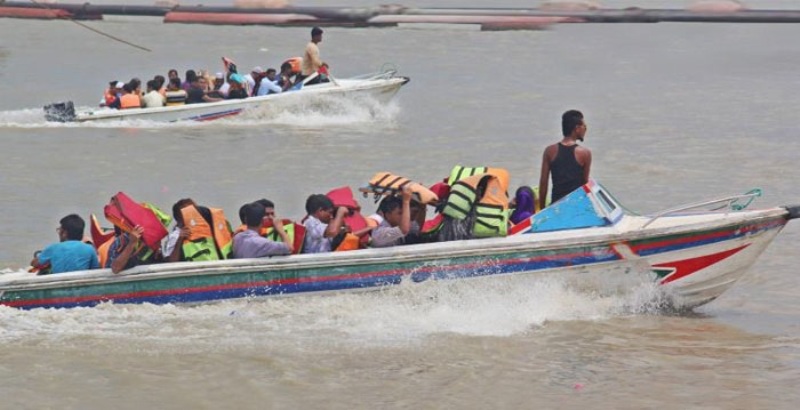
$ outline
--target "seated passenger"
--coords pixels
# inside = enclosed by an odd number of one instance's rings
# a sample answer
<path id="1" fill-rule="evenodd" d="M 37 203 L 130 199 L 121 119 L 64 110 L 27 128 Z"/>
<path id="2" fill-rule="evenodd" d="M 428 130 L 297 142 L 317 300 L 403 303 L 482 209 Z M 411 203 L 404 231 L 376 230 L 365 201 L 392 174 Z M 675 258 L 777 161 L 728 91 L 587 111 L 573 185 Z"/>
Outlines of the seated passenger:
<path id="1" fill-rule="evenodd" d="M 156 107 L 160 107 L 164 106 L 164 100 L 162 96 L 159 92 L 159 88 L 158 84 L 156 80 L 151 80 L 147 82 L 147 92 L 142 99 L 142 107 L 151 108 Z"/>
<path id="2" fill-rule="evenodd" d="M 155 81 L 156 89 L 162 97 L 162 101 L 166 102 L 166 79 L 161 75 L 157 75 L 152 79 Z"/>
<path id="3" fill-rule="evenodd" d="M 315 194 L 308 197 L 305 208 L 308 214 L 303 224 L 306 230 L 303 249 L 303 253 L 315 253 L 330 252 L 332 240 L 341 230 L 346 228 L 343 222 L 344 218 L 348 212 L 347 207 L 340 207 L 335 210 L 332 202 L 327 196 L 320 194 Z"/>
<path id="4" fill-rule="evenodd" d="M 196 206 L 195 202 L 189 198 L 185 198 L 176 202 L 172 208 L 173 220 L 175 221 L 175 225 L 167 237 L 162 250 L 163 257 L 166 262 L 177 262 L 182 260 L 182 249 L 180 245 L 186 239 L 190 237 L 190 232 L 189 228 L 185 226 L 183 219 L 181 210 L 185 207 L 191 205 Z"/>
<path id="5" fill-rule="evenodd" d="M 223 99 L 211 97 L 207 95 L 207 86 L 206 79 L 195 75 L 194 80 L 191 84 L 191 86 L 187 92 L 187 97 L 186 104 L 191 104 L 204 103 L 220 101 Z"/>
<path id="6" fill-rule="evenodd" d="M 122 95 L 113 102 L 109 107 L 118 109 L 122 109 L 141 108 L 141 100 L 139 95 L 135 93 L 136 88 L 136 83 L 128 83 L 123 86 L 123 91 Z"/>
<path id="7" fill-rule="evenodd" d="M 172 78 L 167 86 L 166 93 L 166 105 L 168 106 L 185 105 L 187 97 L 187 92 L 181 88 L 180 78 Z"/>
<path id="8" fill-rule="evenodd" d="M 535 195 L 531 187 L 527 186 L 522 186 L 517 189 L 514 199 L 512 199 L 510 206 L 514 209 L 510 217 L 509 222 L 513 225 L 518 224 L 534 215 L 535 211 Z"/>
<path id="9" fill-rule="evenodd" d="M 121 94 L 124 83 L 117 81 L 110 81 L 109 86 L 104 93 L 104 97 L 102 102 L 101 102 L 100 106 L 111 106 L 114 102 Z"/>
<path id="10" fill-rule="evenodd" d="M 261 96 L 269 94 L 281 93 L 283 91 L 281 87 L 276 83 L 276 70 L 273 68 L 269 68 L 266 72 L 266 76 L 262 78 L 255 91 L 255 96 Z"/>
<path id="11" fill-rule="evenodd" d="M 118 228 L 115 228 L 115 237 L 108 250 L 108 262 L 113 273 L 118 273 L 124 270 L 130 269 L 140 264 L 152 262 L 155 258 L 153 253 L 140 241 L 144 232 L 144 228 L 137 225 L 131 233 L 123 232 Z"/>
<path id="12" fill-rule="evenodd" d="M 290 89 L 294 84 L 293 78 L 296 74 L 293 70 L 293 65 L 289 62 L 284 62 L 279 69 L 281 69 L 278 81 L 277 80 L 276 84 L 281 87 L 282 91 L 286 91 Z"/>
<path id="13" fill-rule="evenodd" d="M 278 255 L 288 255 L 292 253 L 292 244 L 288 236 L 284 230 L 282 222 L 279 218 L 272 217 L 268 218 L 272 223 L 282 242 L 276 242 L 268 239 L 261 236 L 260 232 L 265 218 L 265 207 L 257 201 L 244 206 L 244 213 L 247 229 L 235 235 L 233 239 L 233 258 L 257 258 Z"/>
<path id="14" fill-rule="evenodd" d="M 217 72 L 214 79 L 212 86 L 212 90 L 208 94 L 209 96 L 217 98 L 225 98 L 227 92 L 223 93 L 222 88 L 225 84 L 225 78 L 222 72 Z"/>
<path id="15" fill-rule="evenodd" d="M 241 75 L 237 74 L 230 75 L 230 87 L 226 99 L 243 99 L 248 97 L 247 91 L 244 87 L 245 81 Z"/>
<path id="16" fill-rule="evenodd" d="M 389 196 L 383 199 L 379 206 L 378 212 L 381 217 L 379 225 L 372 230 L 370 246 L 378 248 L 383 247 L 388 247 L 410 243 L 414 243 L 418 241 L 421 226 L 425 218 L 425 209 L 415 202 L 414 209 L 412 213 L 412 192 L 407 186 L 402 193 L 402 197 L 393 196 Z"/>
<path id="17" fill-rule="evenodd" d="M 48 246 L 36 255 L 31 262 L 31 266 L 42 268 L 49 265 L 49 272 L 54 274 L 73 271 L 96 269 L 100 267 L 96 250 L 90 245 L 82 242 L 85 225 L 84 219 L 75 214 L 70 214 L 60 220 L 60 225 L 57 231 L 60 242 Z"/>

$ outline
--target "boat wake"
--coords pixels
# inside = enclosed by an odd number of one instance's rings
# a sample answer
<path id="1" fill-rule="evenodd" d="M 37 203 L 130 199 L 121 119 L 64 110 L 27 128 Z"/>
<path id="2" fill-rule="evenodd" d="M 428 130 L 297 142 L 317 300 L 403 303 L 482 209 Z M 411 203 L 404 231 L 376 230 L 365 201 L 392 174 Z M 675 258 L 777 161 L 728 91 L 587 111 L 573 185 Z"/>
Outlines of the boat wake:
<path id="1" fill-rule="evenodd" d="M 170 123 L 148 120 L 125 120 L 105 122 L 92 121 L 63 123 L 45 121 L 42 108 L 34 108 L 6 111 L 0 111 L 0 128 L 20 128 L 24 129 L 45 128 L 143 128 L 206 127 L 223 126 L 248 127 L 270 125 L 297 128 L 307 128 L 316 129 L 337 126 L 382 123 L 391 125 L 400 111 L 399 105 L 394 101 L 387 104 L 368 98 L 348 99 L 332 97 L 323 99 L 317 98 L 313 101 L 300 101 L 274 108 L 268 106 L 245 111 L 240 115 L 207 122 L 186 121 Z M 77 107 L 76 110 L 86 110 L 92 107 Z"/>
<path id="2" fill-rule="evenodd" d="M 277 350 L 284 348 L 322 349 L 361 346 L 391 346 L 416 345 L 431 337 L 444 334 L 450 335 L 507 337 L 534 331 L 550 322 L 573 321 L 597 321 L 633 314 L 658 314 L 664 306 L 660 288 L 651 282 L 644 283 L 623 295 L 577 289 L 564 279 L 522 275 L 502 278 L 481 278 L 472 280 L 412 282 L 370 293 L 341 293 L 332 295 L 226 301 L 215 304 L 193 306 L 104 304 L 94 308 L 20 310 L 0 306 L 0 344 L 31 344 L 87 348 L 87 344 L 108 345 L 117 344 L 145 350 L 204 351 L 249 348 Z"/>

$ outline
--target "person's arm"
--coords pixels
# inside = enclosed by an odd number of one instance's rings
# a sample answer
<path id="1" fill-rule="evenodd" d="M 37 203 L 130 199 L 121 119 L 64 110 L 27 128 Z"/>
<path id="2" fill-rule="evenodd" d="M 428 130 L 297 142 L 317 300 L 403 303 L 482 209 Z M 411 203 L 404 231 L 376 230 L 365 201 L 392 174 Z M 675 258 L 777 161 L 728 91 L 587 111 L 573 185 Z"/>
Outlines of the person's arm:
<path id="1" fill-rule="evenodd" d="M 272 81 L 267 78 L 263 78 L 260 87 L 264 87 L 270 91 L 272 93 L 280 93 L 284 90 L 279 86 L 278 87 L 277 83 Z"/>
<path id="2" fill-rule="evenodd" d="M 111 267 L 113 273 L 118 273 L 125 269 L 130 259 L 134 254 L 140 239 L 144 231 L 143 227 L 137 225 L 129 234 L 131 238 L 121 251 L 118 257 L 112 262 Z"/>
<path id="3" fill-rule="evenodd" d="M 208 102 L 214 102 L 221 101 L 224 99 L 220 98 L 216 98 L 208 96 L 204 91 L 204 93 L 202 99 L 203 101 Z"/>
<path id="4" fill-rule="evenodd" d="M 583 162 L 584 174 L 583 178 L 584 184 L 589 182 L 590 171 L 592 159 L 591 151 L 585 148 L 581 150 L 583 153 Z"/>
<path id="5" fill-rule="evenodd" d="M 542 162 L 540 174 L 539 189 L 539 209 L 544 209 L 546 205 L 546 200 L 548 192 L 549 185 L 550 163 L 549 156 L 550 146 L 544 152 Z"/>
<path id="6" fill-rule="evenodd" d="M 328 225 L 324 235 L 326 237 L 334 237 L 338 234 L 340 230 L 343 225 L 344 218 L 349 211 L 346 207 L 339 207 L 336 212 L 336 216 Z"/>
<path id="7" fill-rule="evenodd" d="M 272 220 L 275 231 L 280 237 L 283 243 L 288 249 L 288 253 L 290 254 L 294 251 L 293 244 L 284 229 L 284 226 L 281 219 L 277 217 L 273 217 Z"/>
<path id="8" fill-rule="evenodd" d="M 177 262 L 181 260 L 182 252 L 182 246 L 184 241 L 190 236 L 190 232 L 188 227 L 181 228 L 175 244 L 172 251 L 168 257 L 166 258 L 166 262 Z"/>
<path id="9" fill-rule="evenodd" d="M 403 235 L 407 235 L 410 231 L 411 226 L 410 209 L 410 202 L 412 194 L 410 187 L 406 186 L 402 192 L 402 208 L 401 219 L 399 227 Z"/>

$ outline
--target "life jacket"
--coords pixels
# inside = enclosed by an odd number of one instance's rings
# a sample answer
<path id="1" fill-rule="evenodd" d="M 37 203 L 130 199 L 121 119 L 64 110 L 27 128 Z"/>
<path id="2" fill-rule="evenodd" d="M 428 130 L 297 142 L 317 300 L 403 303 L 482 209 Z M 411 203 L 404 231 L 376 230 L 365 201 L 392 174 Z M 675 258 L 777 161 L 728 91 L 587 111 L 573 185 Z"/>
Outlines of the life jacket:
<path id="1" fill-rule="evenodd" d="M 120 109 L 141 108 L 141 101 L 138 95 L 131 93 L 123 94 L 120 98 Z"/>
<path id="2" fill-rule="evenodd" d="M 117 96 L 115 92 L 114 91 L 110 89 L 106 89 L 104 93 L 104 101 L 106 106 L 110 106 L 115 100 Z"/>
<path id="3" fill-rule="evenodd" d="M 284 231 L 292 244 L 293 250 L 292 254 L 298 254 L 301 252 L 305 237 L 305 227 L 302 225 L 287 219 L 282 220 Z M 280 236 L 273 226 L 262 226 L 262 236 L 277 242 L 282 242 Z"/>
<path id="4" fill-rule="evenodd" d="M 185 104 L 188 96 L 185 90 L 178 90 L 176 91 L 167 91 L 165 95 L 166 99 L 166 106 L 186 105 Z"/>
<path id="5" fill-rule="evenodd" d="M 205 218 L 195 206 L 190 205 L 181 209 L 184 226 L 189 228 L 190 236 L 186 238 L 181 246 L 184 260 L 189 261 L 202 261 L 226 259 L 230 257 L 232 250 L 232 237 L 230 228 L 221 209 L 209 208 L 211 223 Z"/>
<path id="6" fill-rule="evenodd" d="M 99 249 L 100 246 L 113 239 L 114 235 L 114 230 L 107 230 L 102 228 L 99 223 L 95 215 L 91 213 L 90 218 L 90 232 L 95 249 Z"/>
<path id="7" fill-rule="evenodd" d="M 509 174 L 507 170 L 501 168 L 487 167 L 465 167 L 457 164 L 451 171 L 450 175 L 446 183 L 451 186 L 456 182 L 461 179 L 476 175 L 485 174 L 490 174 L 495 176 L 500 179 L 503 186 L 508 187 L 509 183 Z"/>
<path id="8" fill-rule="evenodd" d="M 331 245 L 333 251 L 336 252 L 344 251 L 357 250 L 362 248 L 361 242 L 362 238 L 368 238 L 367 234 L 361 237 L 361 238 L 351 233 L 343 232 L 333 239 Z"/>
<path id="9" fill-rule="evenodd" d="M 416 182 L 412 181 L 407 178 L 395 175 L 388 172 L 379 172 L 369 181 L 368 185 L 359 189 L 362 193 L 372 193 L 376 195 L 392 195 L 400 193 L 406 186 L 410 187 L 414 199 L 424 205 L 437 203 L 439 198 L 436 194 L 426 187 Z"/>
<path id="10" fill-rule="evenodd" d="M 144 243 L 150 250 L 155 251 L 159 249 L 161 241 L 168 233 L 165 227 L 153 211 L 149 208 L 136 202 L 121 191 L 111 198 L 110 202 L 104 208 L 104 214 L 108 220 L 123 231 L 129 233 L 133 231 L 134 227 L 138 225 L 144 228 L 142 239 Z"/>
<path id="11" fill-rule="evenodd" d="M 507 185 L 502 184 L 504 180 L 492 174 L 479 174 L 467 178 L 463 178 L 455 182 L 442 212 L 445 216 L 458 220 L 463 220 L 470 216 L 474 216 L 474 221 L 472 225 L 472 234 L 476 237 L 487 237 L 506 236 L 508 223 L 508 202 Z"/>
<path id="12" fill-rule="evenodd" d="M 291 66 L 291 74 L 294 75 L 299 74 L 301 71 L 302 61 L 302 57 L 292 57 L 283 62 L 285 63 L 289 63 Z"/>
<path id="13" fill-rule="evenodd" d="M 113 236 L 112 238 L 96 247 L 97 251 L 99 264 L 100 268 L 107 268 L 111 266 L 108 266 L 109 254 L 110 247 L 114 240 Z"/>
<path id="14" fill-rule="evenodd" d="M 350 228 L 351 232 L 356 232 L 368 227 L 368 223 L 364 216 L 360 212 L 361 208 L 355 198 L 351 188 L 346 186 L 330 190 L 326 195 L 331 201 L 335 208 L 344 207 L 349 210 L 348 214 L 344 217 L 344 223 Z M 335 237 L 332 245 L 337 242 L 341 245 L 337 247 L 331 246 L 334 251 L 359 249 L 358 245 L 353 248 L 352 241 L 356 241 L 355 245 L 360 244 L 361 247 L 366 247 L 369 241 L 369 234 L 365 234 L 360 237 L 352 234 L 352 238 L 341 238 L 347 240 L 349 244 L 342 247 L 345 241 L 341 240 L 337 241 Z M 353 249 L 344 249 L 346 247 Z"/>

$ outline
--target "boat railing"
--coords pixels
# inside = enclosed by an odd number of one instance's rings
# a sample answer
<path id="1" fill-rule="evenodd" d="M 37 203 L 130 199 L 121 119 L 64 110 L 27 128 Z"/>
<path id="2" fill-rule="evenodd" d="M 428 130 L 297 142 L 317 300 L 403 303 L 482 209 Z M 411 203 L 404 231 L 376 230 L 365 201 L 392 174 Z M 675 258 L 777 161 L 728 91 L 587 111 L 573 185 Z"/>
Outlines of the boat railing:
<path id="1" fill-rule="evenodd" d="M 756 198 L 762 195 L 761 189 L 754 189 L 746 193 L 725 197 L 713 200 L 706 201 L 688 204 L 668 209 L 660 212 L 650 217 L 652 218 L 641 227 L 645 228 L 658 219 L 662 217 L 667 216 L 681 212 L 702 208 L 712 211 L 720 211 L 724 209 L 734 211 L 740 211 L 745 209 Z M 739 201 L 747 201 L 742 203 Z M 715 205 L 715 207 L 707 208 Z"/>
<path id="2" fill-rule="evenodd" d="M 398 70 L 394 64 L 387 63 L 382 66 L 378 72 L 369 73 L 351 77 L 352 79 L 363 80 L 368 80 L 387 79 L 394 78 L 397 74 Z"/>

